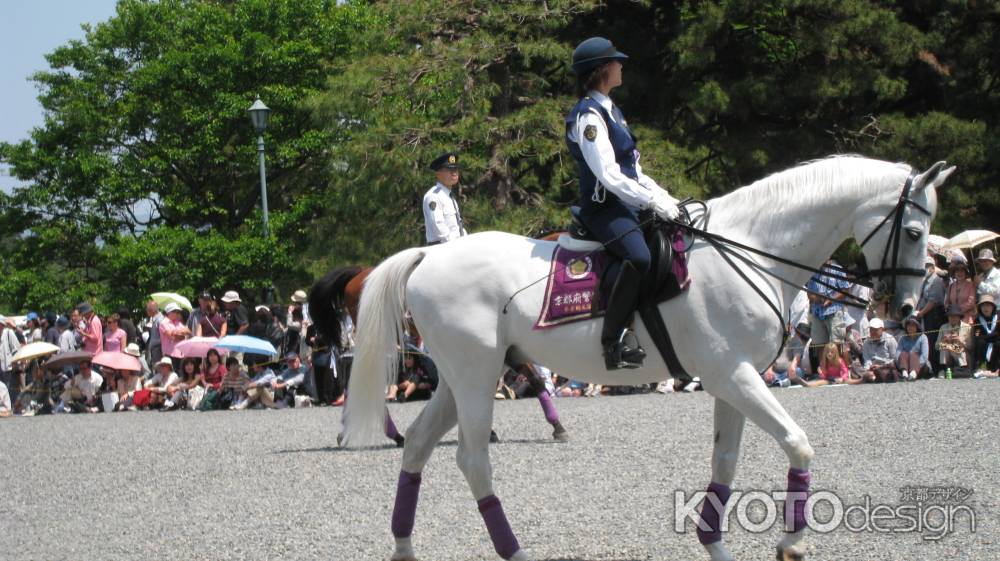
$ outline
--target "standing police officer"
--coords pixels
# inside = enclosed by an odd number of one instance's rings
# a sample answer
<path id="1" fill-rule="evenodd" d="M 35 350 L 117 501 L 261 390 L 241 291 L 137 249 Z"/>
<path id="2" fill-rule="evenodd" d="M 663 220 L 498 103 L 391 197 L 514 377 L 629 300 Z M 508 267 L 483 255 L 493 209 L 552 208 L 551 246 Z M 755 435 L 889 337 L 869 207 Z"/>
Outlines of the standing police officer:
<path id="1" fill-rule="evenodd" d="M 452 240 L 467 234 L 460 214 L 455 196 L 452 190 L 459 180 L 458 163 L 457 153 L 449 152 L 438 157 L 430 163 L 430 168 L 436 172 L 437 183 L 423 197 L 423 211 L 425 222 L 425 232 L 428 245 L 434 245 Z"/>
<path id="2" fill-rule="evenodd" d="M 606 366 L 609 370 L 640 367 L 646 355 L 641 346 L 632 347 L 625 338 L 637 301 L 641 280 L 650 267 L 651 256 L 640 227 L 637 210 L 651 210 L 664 219 L 675 220 L 679 214 L 677 201 L 641 170 L 635 137 L 620 110 L 609 97 L 610 90 L 622 84 L 622 60 L 629 58 L 617 50 L 608 39 L 594 36 L 580 43 L 573 53 L 572 69 L 577 78 L 577 95 L 581 98 L 565 119 L 567 145 L 578 166 L 580 181 L 580 220 L 617 260 L 609 266 L 606 277 L 612 288 L 608 298 L 602 336 Z"/>

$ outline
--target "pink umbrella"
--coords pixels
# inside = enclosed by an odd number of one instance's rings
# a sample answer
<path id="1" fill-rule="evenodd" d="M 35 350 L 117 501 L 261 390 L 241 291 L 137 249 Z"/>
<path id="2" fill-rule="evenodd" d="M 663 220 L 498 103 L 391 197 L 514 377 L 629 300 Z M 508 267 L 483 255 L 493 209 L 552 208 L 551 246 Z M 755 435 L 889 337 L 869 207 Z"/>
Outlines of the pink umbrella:
<path id="1" fill-rule="evenodd" d="M 193 337 L 177 343 L 171 356 L 175 358 L 198 357 L 204 357 L 210 349 L 215 348 L 220 339 L 214 337 Z M 223 355 L 225 350 L 216 349 Z"/>
<path id="2" fill-rule="evenodd" d="M 120 352 L 101 352 L 93 357 L 92 362 L 94 364 L 117 370 L 125 370 L 138 372 L 142 370 L 141 364 L 137 358 L 131 355 Z"/>

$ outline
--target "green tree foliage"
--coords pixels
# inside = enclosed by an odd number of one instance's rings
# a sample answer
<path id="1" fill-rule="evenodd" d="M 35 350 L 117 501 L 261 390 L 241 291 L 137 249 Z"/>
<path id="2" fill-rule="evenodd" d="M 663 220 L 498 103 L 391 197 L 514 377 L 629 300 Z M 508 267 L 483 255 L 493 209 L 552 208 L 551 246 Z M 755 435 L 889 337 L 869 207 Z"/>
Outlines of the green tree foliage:
<path id="1" fill-rule="evenodd" d="M 8 296 L 7 305 L 32 307 L 57 304 L 13 273 L 38 269 L 39 260 L 53 270 L 35 276 L 35 282 L 74 287 L 87 286 L 86 295 L 99 300 L 136 302 L 144 290 L 214 287 L 258 287 L 268 275 L 283 275 L 284 258 L 301 244 L 299 222 L 309 219 L 310 203 L 323 195 L 324 153 L 337 133 L 314 125 L 301 100 L 316 93 L 333 71 L 332 61 L 351 52 L 355 38 L 371 18 L 363 6 L 338 7 L 333 0 L 246 0 L 239 2 L 176 0 L 121 0 L 114 18 L 86 31 L 86 38 L 60 47 L 47 57 L 52 69 L 35 74 L 46 122 L 21 143 L 0 145 L 0 155 L 28 185 L 2 200 L 2 234 L 19 251 L 6 255 L 0 293 Z M 256 93 L 274 110 L 267 130 L 269 203 L 277 229 L 275 239 L 259 245 L 253 240 L 261 236 L 255 137 L 246 112 Z M 220 274 L 192 277 L 195 272 Z"/>
<path id="2" fill-rule="evenodd" d="M 0 304 L 29 307 L 93 294 L 110 302 L 130 302 L 151 288 L 258 287 L 271 275 L 288 288 L 336 264 L 374 262 L 398 249 L 423 243 L 421 196 L 434 182 L 428 161 L 448 149 L 462 152 L 462 212 L 471 231 L 496 229 L 531 235 L 563 226 L 576 195 L 576 171 L 564 144 L 563 117 L 575 101 L 569 63 L 573 47 L 586 36 L 605 35 L 631 57 L 625 67 L 625 85 L 613 93 L 638 133 L 645 171 L 678 196 L 712 197 L 807 160 L 847 151 L 924 167 L 944 158 L 961 170 L 942 193 L 937 230 L 948 235 L 970 226 L 998 228 L 1000 164 L 994 161 L 1000 105 L 1000 7 L 996 2 L 878 2 L 871 0 L 654 1 L 650 0 L 377 0 L 335 6 L 333 1 L 123 0 L 115 17 L 50 55 L 52 69 L 37 76 L 47 123 L 21 144 L 0 146 L 0 155 L 30 186 L 0 200 L 4 267 Z M 260 240 L 254 141 L 244 112 L 257 92 L 275 111 L 267 136 L 275 240 Z M 146 224 L 132 210 L 141 200 L 157 209 Z"/>

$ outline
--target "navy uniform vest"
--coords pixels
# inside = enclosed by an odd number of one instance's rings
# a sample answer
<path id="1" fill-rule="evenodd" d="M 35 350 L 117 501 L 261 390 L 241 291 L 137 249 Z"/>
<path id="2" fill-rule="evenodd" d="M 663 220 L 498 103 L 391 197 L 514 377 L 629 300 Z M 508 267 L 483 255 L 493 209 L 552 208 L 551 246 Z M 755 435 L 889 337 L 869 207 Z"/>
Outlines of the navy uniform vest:
<path id="1" fill-rule="evenodd" d="M 602 189 L 598 197 L 602 202 L 595 201 L 594 196 L 598 180 L 587 164 L 578 143 L 571 139 L 569 133 L 576 124 L 578 116 L 587 111 L 595 110 L 604 120 L 608 130 L 616 161 L 625 176 L 638 180 L 636 165 L 638 158 L 635 136 L 624 122 L 624 118 L 617 106 L 613 106 L 616 121 L 602 105 L 586 95 L 573 108 L 565 119 L 566 140 L 570 153 L 577 163 L 580 182 L 580 202 L 581 210 L 585 215 L 598 209 L 605 204 L 623 204 L 617 196 Z M 589 142 L 583 138 L 578 138 L 577 142 Z M 577 131 L 582 135 L 584 131 Z"/>

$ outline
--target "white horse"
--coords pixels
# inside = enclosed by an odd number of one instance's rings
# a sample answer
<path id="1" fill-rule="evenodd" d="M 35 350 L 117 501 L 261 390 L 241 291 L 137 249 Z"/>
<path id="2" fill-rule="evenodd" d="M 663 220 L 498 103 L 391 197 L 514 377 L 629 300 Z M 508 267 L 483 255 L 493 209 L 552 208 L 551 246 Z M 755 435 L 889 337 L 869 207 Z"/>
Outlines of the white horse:
<path id="1" fill-rule="evenodd" d="M 434 247 L 408 249 L 383 261 L 368 278 L 362 297 L 354 367 L 345 419 L 346 445 L 373 444 L 383 433 L 385 387 L 395 372 L 395 351 L 402 341 L 403 312 L 408 308 L 440 370 L 439 390 L 407 431 L 392 525 L 396 546 L 392 561 L 415 561 L 411 538 L 421 473 L 437 442 L 456 424 L 460 427 L 457 461 L 476 499 L 497 553 L 506 560 L 527 560 L 494 493 L 488 447 L 496 383 L 506 361 L 541 363 L 581 381 L 604 384 L 656 383 L 671 376 L 658 353 L 650 353 L 642 369 L 606 372 L 600 343 L 601 319 L 534 331 L 546 283 L 536 283 L 507 303 L 514 293 L 549 273 L 554 243 L 489 231 Z M 927 238 L 937 203 L 936 189 L 954 171 L 940 162 L 918 176 L 909 166 L 850 156 L 835 156 L 787 170 L 709 202 L 712 233 L 811 267 L 819 267 L 845 239 L 866 240 L 862 247 L 868 263 L 884 263 L 874 282 L 896 289 L 887 295 L 892 316 L 906 314 L 915 305 L 921 280 L 912 271 L 922 269 Z M 659 306 L 681 362 L 715 399 L 715 436 L 709 497 L 703 504 L 698 534 L 712 561 L 733 559 L 721 541 L 719 524 L 734 476 L 745 419 L 749 418 L 777 441 L 789 458 L 788 491 L 803 500 L 791 500 L 785 535 L 778 545 L 779 558 L 801 559 L 805 521 L 802 513 L 813 451 L 804 432 L 780 405 L 758 374 L 773 360 L 782 342 L 784 327 L 764 299 L 724 261 L 712 246 L 698 239 L 689 251 L 692 284 L 682 295 Z M 740 263 L 742 270 L 780 310 L 786 310 L 797 290 Z M 769 270 L 803 287 L 812 273 L 742 251 Z M 651 341 L 641 321 L 636 324 L 637 337 L 650 348 Z M 901 202 L 905 184 L 908 202 Z"/>

